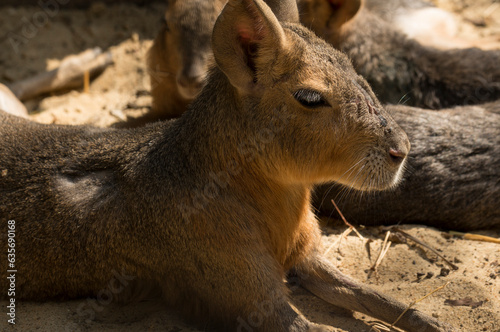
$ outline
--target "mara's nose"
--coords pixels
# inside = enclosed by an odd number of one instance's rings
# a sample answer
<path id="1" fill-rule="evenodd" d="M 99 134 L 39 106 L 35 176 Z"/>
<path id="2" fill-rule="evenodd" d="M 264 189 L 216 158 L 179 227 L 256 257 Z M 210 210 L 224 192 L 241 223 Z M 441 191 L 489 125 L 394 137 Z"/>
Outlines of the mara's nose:
<path id="1" fill-rule="evenodd" d="M 411 144 L 406 133 L 397 124 L 393 123 L 394 124 L 385 129 L 386 138 L 388 139 L 388 144 L 387 157 L 389 160 L 389 162 L 396 166 L 400 166 L 405 160 L 409 153 L 411 148 Z"/>
<path id="2" fill-rule="evenodd" d="M 189 99 L 194 99 L 204 86 L 204 75 L 181 75 L 177 81 L 180 93 L 182 94 L 184 98 Z"/>
<path id="3" fill-rule="evenodd" d="M 200 90 L 203 86 L 203 77 L 201 76 L 196 76 L 192 77 L 182 75 L 184 76 L 181 76 L 178 82 L 183 88 L 196 90 Z"/>
<path id="4" fill-rule="evenodd" d="M 405 150 L 401 149 L 390 148 L 388 152 L 389 154 L 390 159 L 394 164 L 398 165 L 402 163 L 405 159 L 408 153 L 408 151 L 403 151 Z"/>

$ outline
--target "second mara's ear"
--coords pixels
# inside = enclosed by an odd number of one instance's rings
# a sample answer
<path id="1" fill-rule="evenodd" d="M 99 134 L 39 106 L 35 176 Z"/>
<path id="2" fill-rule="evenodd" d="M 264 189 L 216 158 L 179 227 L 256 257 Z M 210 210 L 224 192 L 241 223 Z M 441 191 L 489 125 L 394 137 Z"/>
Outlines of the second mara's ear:
<path id="1" fill-rule="evenodd" d="M 272 61 L 274 57 L 286 49 L 286 39 L 283 29 L 271 9 L 261 0 L 229 0 L 216 22 L 212 38 L 212 45 L 215 61 L 230 81 L 241 93 L 250 94 L 255 90 L 257 84 L 256 79 L 256 63 L 258 59 L 261 63 L 267 60 Z"/>
<path id="2" fill-rule="evenodd" d="M 360 10 L 363 5 L 365 0 L 298 0 L 301 13 L 301 18 L 304 24 L 312 29 L 317 33 L 322 34 L 323 32 L 330 33 L 339 33 L 341 28 L 352 20 Z"/>
<path id="3" fill-rule="evenodd" d="M 269 6 L 280 22 L 299 23 L 299 14 L 297 6 L 297 0 L 265 0 L 266 4 Z"/>
<path id="4" fill-rule="evenodd" d="M 355 15 L 359 12 L 365 0 L 326 0 L 330 4 L 330 8 L 332 12 L 332 16 L 329 24 L 331 29 L 339 29 L 343 25 L 353 19 Z"/>

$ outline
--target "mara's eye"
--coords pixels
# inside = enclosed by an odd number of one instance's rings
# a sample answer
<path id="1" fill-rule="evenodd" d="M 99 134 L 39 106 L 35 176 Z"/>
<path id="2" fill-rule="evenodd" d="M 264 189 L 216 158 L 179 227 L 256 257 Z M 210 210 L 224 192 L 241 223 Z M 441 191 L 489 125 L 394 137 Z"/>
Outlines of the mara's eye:
<path id="1" fill-rule="evenodd" d="M 310 108 L 316 108 L 326 106 L 330 106 L 329 104 L 323 97 L 319 92 L 313 90 L 305 89 L 300 89 L 293 94 L 294 98 L 304 106 Z"/>

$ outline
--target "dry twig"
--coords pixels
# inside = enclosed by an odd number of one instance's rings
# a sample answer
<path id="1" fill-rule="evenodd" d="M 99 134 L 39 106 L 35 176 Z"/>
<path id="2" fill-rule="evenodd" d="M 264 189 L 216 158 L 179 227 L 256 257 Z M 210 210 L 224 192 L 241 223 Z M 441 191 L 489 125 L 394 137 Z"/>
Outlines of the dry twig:
<path id="1" fill-rule="evenodd" d="M 487 242 L 496 243 L 500 244 L 500 239 L 492 237 L 476 234 L 469 233 L 465 233 L 453 231 L 449 231 L 449 234 L 455 236 L 465 239 L 470 240 Z"/>
<path id="2" fill-rule="evenodd" d="M 444 260 L 444 262 L 448 264 L 453 270 L 458 270 L 458 266 L 457 266 L 449 261 L 442 255 L 433 248 L 415 237 L 394 226 L 393 226 L 389 228 L 401 234 L 406 237 L 418 244 L 430 250 L 434 253 L 439 257 Z"/>
<path id="3" fill-rule="evenodd" d="M 339 237 L 332 245 L 325 250 L 324 255 L 325 255 L 334 247 L 338 244 L 340 248 L 340 243 L 342 239 L 342 238 L 346 238 L 352 231 L 352 228 L 347 228 Z M 339 248 L 336 249 L 339 250 Z"/>
<path id="4" fill-rule="evenodd" d="M 435 289 L 421 298 L 411 303 L 398 317 L 391 325 L 390 327 L 392 328 L 401 318 L 402 316 L 416 304 L 419 302 L 420 302 L 431 295 L 447 286 L 450 282 L 449 280 L 447 283 Z"/>
<path id="5" fill-rule="evenodd" d="M 46 93 L 62 89 L 81 87 L 84 83 L 84 77 L 86 72 L 88 72 L 89 78 L 103 71 L 105 68 L 113 63 L 111 52 L 102 53 L 101 48 L 93 48 L 85 51 L 79 54 L 69 56 L 62 60 L 60 66 L 56 69 L 42 73 L 27 79 L 13 83 L 9 87 L 19 100 L 24 100 Z"/>
<path id="6" fill-rule="evenodd" d="M 356 233 L 360 239 L 364 240 L 364 238 L 357 230 L 353 225 L 348 222 L 347 221 L 340 210 L 336 204 L 333 199 L 331 201 L 339 214 L 341 217 L 344 223 Z"/>
<path id="7" fill-rule="evenodd" d="M 387 231 L 386 235 L 376 260 L 372 267 L 370 269 L 370 273 L 367 278 L 371 277 L 371 272 L 377 272 L 377 269 L 380 264 L 387 253 L 392 243 L 391 241 L 387 241 L 391 233 L 390 231 Z"/>

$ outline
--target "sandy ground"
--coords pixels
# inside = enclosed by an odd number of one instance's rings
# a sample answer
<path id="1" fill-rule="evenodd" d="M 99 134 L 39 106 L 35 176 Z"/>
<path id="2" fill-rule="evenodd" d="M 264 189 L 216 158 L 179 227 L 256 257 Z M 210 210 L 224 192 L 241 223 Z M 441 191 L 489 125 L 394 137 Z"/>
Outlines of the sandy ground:
<path id="1" fill-rule="evenodd" d="M 80 90 L 67 91 L 26 102 L 32 119 L 44 123 L 111 125 L 142 114 L 147 111 L 151 101 L 144 57 L 160 24 L 160 18 L 166 5 L 161 2 L 141 7 L 129 5 L 106 6 L 98 3 L 87 10 L 62 10 L 37 28 L 33 24 L 40 7 L 0 8 L 0 82 L 7 83 L 29 77 L 39 72 L 54 68 L 64 56 L 98 46 L 113 53 L 115 64 L 91 82 L 90 93 L 84 93 Z M 442 285 L 448 285 L 416 305 L 421 310 L 468 332 L 485 331 L 500 331 L 500 245 L 445 237 L 441 231 L 426 226 L 401 226 L 405 231 L 425 241 L 459 267 L 456 271 L 451 270 L 443 260 L 430 251 L 402 238 L 392 238 L 393 243 L 376 272 L 370 272 L 383 242 L 385 231 L 379 228 L 368 228 L 360 230 L 367 239 L 363 240 L 352 233 L 346 237 L 340 237 L 346 226 L 331 220 L 325 223 L 323 242 L 326 256 L 348 274 L 409 304 Z M 174 309 L 166 308 L 158 298 L 122 306 L 112 301 L 97 302 L 91 299 L 79 299 L 74 301 L 41 303 L 25 302 L 17 303 L 16 326 L 8 325 L 6 314 L 0 315 L 0 331 L 199 331 L 187 320 L 181 319 Z M 470 36 L 500 36 L 500 2 L 488 0 L 434 0 L 437 5 L 454 12 L 463 17 L 462 34 Z M 300 289 L 292 293 L 292 303 L 312 321 L 334 326 L 340 331 L 369 331 L 373 319 L 356 313 L 352 315 L 329 305 Z M 9 32 L 21 34 L 23 29 L 33 28 L 29 37 L 16 46 L 12 46 Z M 449 306 L 448 300 L 463 300 L 469 298 L 469 306 Z M 500 232 L 488 231 L 483 234 L 499 237 Z M 1 301 L 2 312 L 6 312 L 6 301 Z"/>

